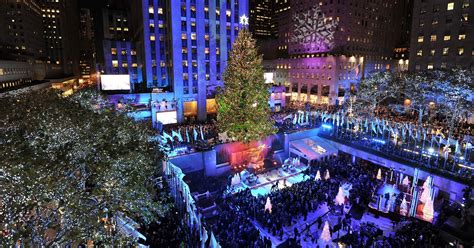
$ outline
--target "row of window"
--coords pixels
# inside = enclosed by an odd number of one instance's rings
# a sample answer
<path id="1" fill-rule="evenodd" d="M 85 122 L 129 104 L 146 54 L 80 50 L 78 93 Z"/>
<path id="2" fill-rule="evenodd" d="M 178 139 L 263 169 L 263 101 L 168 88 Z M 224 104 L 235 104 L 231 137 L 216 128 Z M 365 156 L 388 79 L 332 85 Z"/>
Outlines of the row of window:
<path id="1" fill-rule="evenodd" d="M 459 56 L 461 56 L 465 54 L 465 50 L 464 47 L 460 47 L 458 48 L 457 49 L 457 53 L 455 53 Z M 445 56 L 449 55 L 449 51 L 450 49 L 449 47 L 446 47 L 442 48 L 442 55 Z M 436 54 L 436 49 L 430 49 L 429 52 L 429 56 L 435 56 Z M 422 49 L 418 49 L 416 54 L 418 57 L 422 57 L 423 55 L 423 51 Z M 474 50 L 472 53 L 473 57 L 474 55 Z"/>
<path id="2" fill-rule="evenodd" d="M 431 34 L 430 37 L 430 42 L 436 42 L 438 40 L 437 35 L 433 34 Z M 420 34 L 417 38 L 417 42 L 419 43 L 423 43 L 424 41 L 424 35 Z M 464 33 L 460 33 L 457 38 L 461 41 L 466 39 L 466 34 Z M 450 41 L 451 39 L 451 35 L 449 34 L 445 34 L 443 37 L 443 41 Z"/>

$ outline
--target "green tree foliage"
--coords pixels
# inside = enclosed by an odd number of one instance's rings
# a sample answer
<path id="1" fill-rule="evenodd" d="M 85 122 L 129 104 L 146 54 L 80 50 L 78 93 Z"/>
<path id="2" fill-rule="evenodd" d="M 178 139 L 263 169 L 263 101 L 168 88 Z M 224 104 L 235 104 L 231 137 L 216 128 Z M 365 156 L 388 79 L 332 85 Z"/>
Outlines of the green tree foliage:
<path id="1" fill-rule="evenodd" d="M 107 106 L 105 99 L 91 90 L 84 90 L 65 99 L 56 92 L 48 90 L 0 98 L 0 193 L 2 246 L 9 246 L 19 240 L 27 246 L 37 247 L 63 245 L 69 242 L 88 242 L 118 245 L 129 241 L 114 228 L 114 218 L 118 213 L 122 213 L 142 223 L 149 223 L 168 212 L 170 204 L 161 197 L 157 197 L 153 189 L 153 180 L 160 173 L 156 162 L 163 158 L 163 154 L 156 147 L 147 128 L 134 122 L 122 114 Z"/>
<path id="2" fill-rule="evenodd" d="M 239 33 L 229 57 L 226 70 L 223 77 L 224 83 L 224 88 L 218 94 L 216 98 L 218 106 L 218 112 L 217 119 L 220 132 L 227 132 L 228 136 L 245 143 L 265 137 L 275 132 L 273 124 L 270 120 L 270 109 L 268 103 L 270 97 L 269 86 L 264 82 L 262 62 L 262 58 L 257 52 L 255 41 L 248 30 L 244 29 Z"/>

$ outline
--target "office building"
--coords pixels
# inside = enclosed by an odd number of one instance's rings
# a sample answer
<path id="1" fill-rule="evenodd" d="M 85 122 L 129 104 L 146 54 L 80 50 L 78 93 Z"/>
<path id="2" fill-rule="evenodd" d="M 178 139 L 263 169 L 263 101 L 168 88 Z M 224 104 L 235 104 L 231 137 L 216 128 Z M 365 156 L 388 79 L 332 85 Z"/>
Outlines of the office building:
<path id="1" fill-rule="evenodd" d="M 277 50 L 281 57 L 264 61 L 265 71 L 274 73 L 274 83 L 286 86 L 290 100 L 298 101 L 328 104 L 335 104 L 343 101 L 346 94 L 349 90 L 354 90 L 358 81 L 366 76 L 369 72 L 391 70 L 393 69 L 393 52 L 400 39 L 401 19 L 398 15 L 401 5 L 398 1 L 389 2 L 381 1 L 292 1 L 288 7 L 275 8 L 281 11 L 278 26 L 278 43 Z"/>
<path id="2" fill-rule="evenodd" d="M 217 0 L 183 1 L 178 5 L 176 1 L 156 0 L 137 0 L 132 3 L 133 16 L 132 21 L 133 38 L 136 43 L 138 55 L 141 59 L 138 67 L 143 71 L 143 81 L 150 90 L 172 92 L 173 107 L 177 112 L 177 121 L 182 122 L 187 117 L 205 120 L 208 112 L 215 112 L 211 98 L 217 86 L 223 86 L 222 77 L 229 52 L 241 26 L 239 22 L 240 18 L 248 15 L 248 0 Z"/>
<path id="3" fill-rule="evenodd" d="M 461 67 L 474 69 L 474 23 L 473 19 L 474 15 L 474 2 L 471 0 L 454 0 L 438 1 L 414 0 L 413 18 L 410 50 L 410 70 L 424 70 Z"/>
<path id="4" fill-rule="evenodd" d="M 79 44 L 79 12 L 77 0 L 38 0 L 42 10 L 43 23 L 44 31 L 43 36 L 46 43 L 46 49 L 45 54 L 47 58 L 49 65 L 47 73 L 47 78 L 57 78 L 74 75 L 78 76 L 80 74 L 79 69 Z"/>
<path id="5" fill-rule="evenodd" d="M 249 12 L 249 30 L 253 35 L 254 38 L 259 39 L 266 39 L 271 38 L 276 34 L 272 28 L 272 22 L 274 13 L 273 8 L 272 0 L 250 0 L 249 7 L 250 7 Z"/>
<path id="6" fill-rule="evenodd" d="M 141 72 L 138 68 L 138 59 L 135 44 L 132 40 L 132 33 L 130 29 L 130 22 L 129 13 L 125 10 L 127 5 L 114 5 L 100 10 L 98 17 L 100 25 L 96 26 L 97 32 L 97 43 L 99 54 L 98 52 L 97 66 L 100 73 L 109 75 L 128 74 L 132 83 L 132 86 L 142 82 L 141 76 Z"/>
<path id="7" fill-rule="evenodd" d="M 80 61 L 80 75 L 84 78 L 91 78 L 91 76 L 95 75 L 96 71 L 95 69 L 96 65 L 95 37 L 94 30 L 94 19 L 92 15 L 91 10 L 86 8 L 81 8 L 80 11 Z"/>

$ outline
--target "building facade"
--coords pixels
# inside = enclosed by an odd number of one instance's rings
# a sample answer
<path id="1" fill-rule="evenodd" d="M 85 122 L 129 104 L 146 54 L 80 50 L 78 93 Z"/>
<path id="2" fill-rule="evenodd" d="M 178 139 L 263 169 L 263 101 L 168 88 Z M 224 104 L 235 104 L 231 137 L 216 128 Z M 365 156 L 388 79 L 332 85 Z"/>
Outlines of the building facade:
<path id="1" fill-rule="evenodd" d="M 316 1 L 302 0 L 290 2 L 289 7 L 277 8 L 279 12 L 278 35 L 277 50 L 280 58 L 263 61 L 266 72 L 274 72 L 275 83 L 285 86 L 291 100 L 325 104 L 335 104 L 341 102 L 348 91 L 355 89 L 357 82 L 371 72 L 388 70 L 392 69 L 394 49 L 399 40 L 401 18 L 397 15 L 402 5 L 397 1 Z"/>
<path id="2" fill-rule="evenodd" d="M 99 50 L 97 67 L 101 74 L 129 74 L 132 85 L 142 82 L 141 72 L 138 68 L 138 60 L 136 47 L 131 35 L 129 14 L 127 11 L 120 9 L 115 9 L 105 8 L 100 11 L 99 19 L 101 19 L 101 24 L 98 28 L 98 50 Z"/>
<path id="3" fill-rule="evenodd" d="M 188 0 L 178 1 L 156 0 L 141 0 L 132 2 L 132 11 L 139 14 L 133 15 L 132 24 L 133 36 L 136 43 L 138 55 L 141 59 L 139 66 L 143 73 L 143 81 L 147 88 L 173 92 L 178 123 L 184 121 L 185 116 L 195 116 L 200 120 L 205 120 L 212 104 L 206 97 L 211 97 L 217 86 L 223 86 L 222 77 L 229 52 L 241 26 L 239 22 L 240 18 L 248 15 L 248 0 Z"/>
<path id="4" fill-rule="evenodd" d="M 42 11 L 40 6 L 36 0 L 2 0 L 0 3 L 0 18 L 2 25 L 0 25 L 0 54 L 3 59 L 8 59 L 24 61 L 32 61 L 44 59 L 45 54 L 45 42 L 43 38 Z"/>
<path id="5" fill-rule="evenodd" d="M 79 47 L 79 12 L 77 0 L 38 0 L 42 9 L 43 37 L 46 43 L 46 48 L 45 53 L 49 66 L 47 73 L 47 78 L 57 78 L 74 75 L 77 76 L 80 74 L 79 63 L 79 59 L 80 55 L 78 47 Z"/>
<path id="6" fill-rule="evenodd" d="M 273 2 L 275 0 L 250 0 L 249 7 L 250 7 L 249 12 L 249 30 L 253 35 L 254 38 L 259 39 L 264 39 L 273 38 L 275 34 L 274 29 L 272 29 L 272 25 L 273 17 L 275 12 L 273 9 L 274 5 Z"/>
<path id="7" fill-rule="evenodd" d="M 94 19 L 90 9 L 85 8 L 81 8 L 80 11 L 80 61 L 79 60 L 80 68 L 80 74 L 82 78 L 91 78 L 96 72 L 96 57 L 95 44 L 94 23 Z"/>
<path id="8" fill-rule="evenodd" d="M 473 19 L 474 15 L 474 1 L 470 0 L 433 0 L 429 1 L 421 0 L 414 0 L 413 19 L 412 27 L 410 61 L 410 70 L 424 70 L 460 67 L 474 69 L 474 23 Z"/>

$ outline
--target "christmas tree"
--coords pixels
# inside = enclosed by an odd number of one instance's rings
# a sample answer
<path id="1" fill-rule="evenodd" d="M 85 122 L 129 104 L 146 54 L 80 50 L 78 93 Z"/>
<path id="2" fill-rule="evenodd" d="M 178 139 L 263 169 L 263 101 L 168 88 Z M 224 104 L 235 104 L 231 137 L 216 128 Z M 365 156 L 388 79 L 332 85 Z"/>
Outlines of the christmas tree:
<path id="1" fill-rule="evenodd" d="M 330 175 L 328 170 L 326 170 L 325 175 L 324 179 L 325 177 L 325 181 L 326 180 L 330 179 Z"/>
<path id="2" fill-rule="evenodd" d="M 429 197 L 430 197 L 432 188 L 431 185 L 432 178 L 433 177 L 429 176 L 424 183 L 422 188 L 423 190 L 422 195 L 421 193 L 420 201 L 426 203 Z"/>
<path id="3" fill-rule="evenodd" d="M 434 203 L 430 196 L 424 204 L 423 210 L 423 218 L 427 221 L 431 222 L 433 221 L 434 211 L 434 207 L 433 205 Z"/>
<path id="4" fill-rule="evenodd" d="M 267 198 L 265 206 L 265 211 L 267 211 L 268 209 L 269 213 L 272 213 L 272 206 L 271 202 L 270 197 L 267 197 Z"/>
<path id="5" fill-rule="evenodd" d="M 400 206 L 400 213 L 402 216 L 406 216 L 408 212 L 408 207 L 407 202 L 405 198 L 405 195 Z"/>
<path id="6" fill-rule="evenodd" d="M 329 225 L 328 221 L 326 221 L 323 228 L 320 238 L 322 240 L 325 242 L 330 242 L 332 241 L 331 234 L 329 229 Z"/>
<path id="7" fill-rule="evenodd" d="M 376 179 L 381 180 L 382 179 L 381 170 L 379 167 L 378 172 L 376 178 Z"/>
<path id="8" fill-rule="evenodd" d="M 244 143 L 249 143 L 250 141 L 257 140 L 272 134 L 275 132 L 273 122 L 270 121 L 270 109 L 268 103 L 270 96 L 269 87 L 264 81 L 262 62 L 262 57 L 257 52 L 256 43 L 247 29 L 242 29 L 239 33 L 229 57 L 226 69 L 223 78 L 224 84 L 224 88 L 219 90 L 216 99 L 218 106 L 218 114 L 217 119 L 219 131 L 228 135 L 233 138 Z"/>
<path id="9" fill-rule="evenodd" d="M 321 180 L 321 175 L 319 170 L 318 170 L 315 177 L 315 181 L 317 181 Z"/>
<path id="10" fill-rule="evenodd" d="M 345 201 L 344 193 L 343 192 L 342 187 L 339 187 L 338 193 L 334 201 L 336 205 L 343 205 Z"/>

